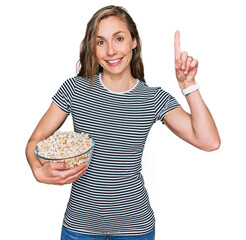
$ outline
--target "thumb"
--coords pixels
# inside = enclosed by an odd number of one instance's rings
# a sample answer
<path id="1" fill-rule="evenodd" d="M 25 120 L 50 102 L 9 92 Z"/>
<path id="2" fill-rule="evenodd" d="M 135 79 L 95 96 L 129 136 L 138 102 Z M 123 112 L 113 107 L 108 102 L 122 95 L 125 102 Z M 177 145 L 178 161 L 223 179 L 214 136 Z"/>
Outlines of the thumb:
<path id="1" fill-rule="evenodd" d="M 63 163 L 53 162 L 55 163 L 51 163 L 50 166 L 52 169 L 59 170 L 67 170 L 71 168 L 69 164 L 65 163 Z"/>

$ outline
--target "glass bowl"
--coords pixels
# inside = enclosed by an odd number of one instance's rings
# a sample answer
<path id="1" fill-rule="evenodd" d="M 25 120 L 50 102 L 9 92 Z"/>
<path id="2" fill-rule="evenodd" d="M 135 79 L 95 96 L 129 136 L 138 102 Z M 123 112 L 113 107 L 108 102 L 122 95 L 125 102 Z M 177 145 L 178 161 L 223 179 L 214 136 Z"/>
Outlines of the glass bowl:
<path id="1" fill-rule="evenodd" d="M 38 154 L 38 146 L 36 146 L 35 151 L 35 153 L 42 165 L 46 163 L 47 162 L 53 162 L 64 163 L 68 163 L 72 169 L 78 166 L 83 163 L 86 163 L 88 167 L 91 159 L 92 152 L 95 145 L 95 141 L 91 138 L 90 138 L 92 141 L 92 146 L 86 151 L 78 155 L 71 157 L 55 159 L 51 158 L 46 158 Z"/>

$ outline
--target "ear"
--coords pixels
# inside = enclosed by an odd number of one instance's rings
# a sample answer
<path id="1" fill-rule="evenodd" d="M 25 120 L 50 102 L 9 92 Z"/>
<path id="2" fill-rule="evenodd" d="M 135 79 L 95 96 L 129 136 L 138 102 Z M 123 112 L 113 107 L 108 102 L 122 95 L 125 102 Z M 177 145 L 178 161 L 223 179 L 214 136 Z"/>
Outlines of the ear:
<path id="1" fill-rule="evenodd" d="M 132 44 L 132 49 L 135 49 L 137 46 L 137 42 L 136 38 L 134 38 Z"/>

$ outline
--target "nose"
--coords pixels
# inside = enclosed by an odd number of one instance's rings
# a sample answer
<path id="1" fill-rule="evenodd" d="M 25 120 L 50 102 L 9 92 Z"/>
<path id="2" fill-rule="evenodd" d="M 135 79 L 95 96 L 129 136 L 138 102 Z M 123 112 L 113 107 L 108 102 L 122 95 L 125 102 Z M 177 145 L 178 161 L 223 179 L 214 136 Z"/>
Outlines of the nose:
<path id="1" fill-rule="evenodd" d="M 117 51 L 113 43 L 109 43 L 108 46 L 107 52 L 108 56 L 112 56 L 117 54 Z"/>

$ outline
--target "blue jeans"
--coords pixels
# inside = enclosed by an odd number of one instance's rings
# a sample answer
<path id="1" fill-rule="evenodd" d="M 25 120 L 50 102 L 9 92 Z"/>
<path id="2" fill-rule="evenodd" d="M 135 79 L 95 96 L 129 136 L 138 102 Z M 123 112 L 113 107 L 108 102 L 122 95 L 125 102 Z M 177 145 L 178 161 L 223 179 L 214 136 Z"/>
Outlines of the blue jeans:
<path id="1" fill-rule="evenodd" d="M 61 239 L 62 240 L 154 240 L 155 236 L 155 228 L 149 233 L 143 235 L 131 236 L 114 236 L 96 235 L 92 235 L 82 234 L 70 231 L 63 226 L 62 228 Z"/>

